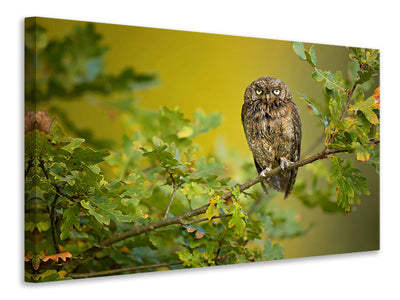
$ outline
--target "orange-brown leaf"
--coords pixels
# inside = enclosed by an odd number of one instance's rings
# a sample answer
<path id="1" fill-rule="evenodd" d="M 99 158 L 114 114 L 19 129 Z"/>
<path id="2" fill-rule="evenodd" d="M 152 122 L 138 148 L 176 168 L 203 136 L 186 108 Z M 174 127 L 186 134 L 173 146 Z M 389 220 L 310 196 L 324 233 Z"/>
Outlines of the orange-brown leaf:
<path id="1" fill-rule="evenodd" d="M 126 246 L 122 247 L 121 250 L 120 248 L 121 252 L 128 254 L 131 253 L 131 250 Z"/>
<path id="2" fill-rule="evenodd" d="M 196 231 L 196 229 L 194 228 L 190 228 L 186 227 L 186 230 L 190 233 Z"/>
<path id="3" fill-rule="evenodd" d="M 380 109 L 380 87 L 377 87 L 372 96 L 372 97 L 374 100 L 374 102 L 377 108 Z"/>
<path id="4" fill-rule="evenodd" d="M 44 262 L 51 260 L 55 262 L 58 262 L 59 260 L 60 259 L 65 262 L 67 261 L 67 259 L 72 257 L 72 254 L 70 252 L 66 251 L 67 252 L 64 252 L 48 256 L 41 257 L 40 259 Z"/>
<path id="5" fill-rule="evenodd" d="M 224 204 L 229 205 L 231 205 L 233 202 L 231 197 L 227 198 L 224 202 Z"/>
<path id="6" fill-rule="evenodd" d="M 195 232 L 195 237 L 198 239 L 202 238 L 205 234 L 206 233 L 202 233 L 198 231 Z"/>

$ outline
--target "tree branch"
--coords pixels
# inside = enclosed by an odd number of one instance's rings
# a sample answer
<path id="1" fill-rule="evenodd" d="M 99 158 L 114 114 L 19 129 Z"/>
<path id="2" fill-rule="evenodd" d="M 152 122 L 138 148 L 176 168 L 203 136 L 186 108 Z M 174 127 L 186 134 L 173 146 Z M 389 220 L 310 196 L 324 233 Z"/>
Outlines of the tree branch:
<path id="1" fill-rule="evenodd" d="M 59 195 L 57 194 L 55 194 L 53 202 L 49 210 L 49 214 L 51 227 L 51 230 L 53 242 L 53 246 L 57 254 L 61 252 L 59 247 L 58 244 L 57 239 L 56 220 L 55 209 Z"/>
<path id="2" fill-rule="evenodd" d="M 208 204 L 193 210 L 189 211 L 177 216 L 165 219 L 124 232 L 111 237 L 99 243 L 98 246 L 93 246 L 80 254 L 80 259 L 75 259 L 64 265 L 66 269 L 70 274 L 77 266 L 84 263 L 94 256 L 97 252 L 106 247 L 123 240 L 167 226 L 177 224 L 185 224 L 186 220 L 188 219 L 205 213 L 210 204 Z M 296 162 L 288 166 L 285 171 L 304 166 L 317 160 L 326 158 L 330 155 L 342 152 L 349 152 L 345 149 L 335 149 L 325 148 L 324 150 L 305 159 Z M 264 177 L 260 175 L 249 181 L 243 184 L 238 185 L 240 192 L 245 190 L 267 178 L 269 178 L 283 171 L 280 167 L 278 167 L 266 173 Z M 233 196 L 233 191 L 230 191 L 220 196 L 220 199 L 225 200 Z"/>
<path id="3" fill-rule="evenodd" d="M 45 168 L 44 161 L 40 159 L 39 160 L 39 164 L 42 170 L 45 175 L 46 179 L 49 180 L 49 173 L 47 169 Z"/>
<path id="4" fill-rule="evenodd" d="M 210 218 L 206 218 L 191 220 L 190 221 L 184 220 L 179 224 L 181 225 L 189 225 L 202 222 L 208 221 L 212 220 L 217 219 L 228 217 L 230 217 L 233 215 L 231 214 L 227 214 L 225 215 L 213 216 Z"/>
<path id="5" fill-rule="evenodd" d="M 117 274 L 125 272 L 129 272 L 134 271 L 146 269 L 164 267 L 169 267 L 169 266 L 182 264 L 182 262 L 180 261 L 174 261 L 176 262 L 171 262 L 155 264 L 151 265 L 139 266 L 123 268 L 110 270 L 96 272 L 76 274 L 73 273 L 68 275 L 70 277 L 75 279 L 82 278 L 86 278 L 102 276 Z"/>

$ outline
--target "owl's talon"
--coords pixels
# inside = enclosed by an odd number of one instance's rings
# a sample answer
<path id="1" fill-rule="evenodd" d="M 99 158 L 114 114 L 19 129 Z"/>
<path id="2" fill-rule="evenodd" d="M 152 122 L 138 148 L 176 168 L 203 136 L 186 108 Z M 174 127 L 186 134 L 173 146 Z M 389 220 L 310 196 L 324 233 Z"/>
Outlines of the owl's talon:
<path id="1" fill-rule="evenodd" d="M 260 174 L 262 177 L 266 177 L 266 173 L 270 172 L 272 170 L 268 167 L 265 168 L 265 169 L 260 172 Z"/>
<path id="2" fill-rule="evenodd" d="M 290 165 L 294 163 L 289 160 L 285 159 L 281 159 L 280 167 L 283 171 L 284 170 Z"/>

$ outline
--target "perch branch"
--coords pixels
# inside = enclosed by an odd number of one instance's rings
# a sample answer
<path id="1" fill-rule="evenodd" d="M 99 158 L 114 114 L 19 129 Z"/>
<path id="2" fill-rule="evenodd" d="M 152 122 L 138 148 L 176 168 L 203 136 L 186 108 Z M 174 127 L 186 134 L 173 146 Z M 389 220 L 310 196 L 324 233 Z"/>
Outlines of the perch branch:
<path id="1" fill-rule="evenodd" d="M 231 214 L 227 214 L 225 215 L 213 216 L 210 218 L 206 218 L 191 220 L 190 221 L 184 220 L 179 224 L 181 225 L 189 225 L 197 223 L 199 223 L 212 220 L 217 219 L 228 217 L 230 217 L 233 215 Z"/>
<path id="2" fill-rule="evenodd" d="M 177 224 L 185 224 L 186 220 L 188 219 L 205 213 L 210 204 L 206 204 L 206 205 L 184 213 L 180 215 L 165 219 L 124 232 L 116 235 L 104 240 L 97 245 L 92 247 L 81 253 L 80 258 L 72 260 L 67 264 L 65 266 L 67 272 L 72 272 L 79 265 L 84 263 L 94 256 L 97 252 L 106 247 L 123 240 L 167 226 Z M 345 149 L 334 149 L 326 148 L 322 151 L 305 159 L 296 162 L 288 166 L 285 171 L 304 166 L 317 160 L 326 158 L 330 155 L 342 152 L 349 152 Z M 260 182 L 264 179 L 275 175 L 283 171 L 278 167 L 266 173 L 264 177 L 260 175 L 243 184 L 238 185 L 240 192 L 241 192 Z M 225 200 L 233 196 L 233 191 L 230 191 L 220 196 L 220 199 Z"/>

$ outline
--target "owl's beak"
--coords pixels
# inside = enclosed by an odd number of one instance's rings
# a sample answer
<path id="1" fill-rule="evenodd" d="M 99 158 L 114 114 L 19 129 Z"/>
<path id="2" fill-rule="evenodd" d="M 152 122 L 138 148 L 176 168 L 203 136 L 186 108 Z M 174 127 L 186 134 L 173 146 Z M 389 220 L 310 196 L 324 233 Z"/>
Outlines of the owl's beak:
<path id="1" fill-rule="evenodd" d="M 269 102 L 270 100 L 270 95 L 268 93 L 266 96 L 266 101 Z"/>

